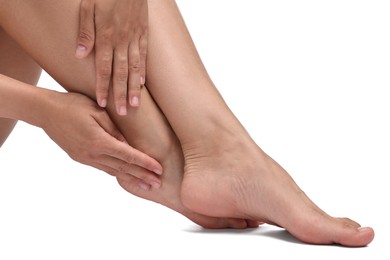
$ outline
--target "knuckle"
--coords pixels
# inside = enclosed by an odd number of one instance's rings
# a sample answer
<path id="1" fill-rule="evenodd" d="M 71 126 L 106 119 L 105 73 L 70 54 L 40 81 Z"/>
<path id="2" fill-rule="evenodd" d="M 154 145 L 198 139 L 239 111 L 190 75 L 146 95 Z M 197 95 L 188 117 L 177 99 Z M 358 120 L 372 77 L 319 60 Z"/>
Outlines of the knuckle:
<path id="1" fill-rule="evenodd" d="M 117 172 L 131 174 L 135 171 L 134 170 L 131 164 L 123 162 L 124 163 L 120 163 L 117 167 Z"/>
<path id="2" fill-rule="evenodd" d="M 127 55 L 123 53 L 118 53 L 120 54 L 116 54 L 115 57 L 115 58 L 120 65 L 123 66 L 127 66 Z"/>
<path id="3" fill-rule="evenodd" d="M 115 59 L 115 63 L 117 64 L 114 68 L 114 74 L 115 80 L 119 81 L 120 82 L 127 82 L 128 78 L 128 72 L 129 74 L 128 67 L 127 56 L 125 55 L 116 55 Z"/>
<path id="4" fill-rule="evenodd" d="M 100 69 L 98 74 L 100 79 L 107 80 L 109 80 L 111 76 L 111 70 L 107 68 L 103 68 L 101 69 Z"/>
<path id="5" fill-rule="evenodd" d="M 117 81 L 122 82 L 127 82 L 128 78 L 128 69 L 125 67 L 121 67 L 117 69 L 115 73 L 115 77 Z"/>
<path id="6" fill-rule="evenodd" d="M 98 76 L 100 79 L 107 80 L 111 78 L 111 66 L 105 65 L 98 67 Z"/>
<path id="7" fill-rule="evenodd" d="M 89 29 L 84 28 L 83 27 L 79 33 L 79 39 L 86 42 L 92 42 L 94 41 L 94 37 L 91 35 L 93 35 L 92 33 L 87 30 Z"/>
<path id="8" fill-rule="evenodd" d="M 131 88 L 133 94 L 134 94 L 141 91 L 141 85 L 139 84 L 134 84 L 136 85 L 132 85 Z"/>
<path id="9" fill-rule="evenodd" d="M 126 156 L 126 159 L 127 163 L 132 164 L 136 163 L 135 162 L 135 157 L 133 153 L 129 154 Z"/>
<path id="10" fill-rule="evenodd" d="M 125 173 L 129 172 L 129 168 L 130 168 L 128 164 L 124 163 L 123 163 L 119 165 L 118 166 L 118 171 L 121 172 Z"/>
<path id="11" fill-rule="evenodd" d="M 106 51 L 102 51 L 97 55 L 99 55 L 99 59 L 102 64 L 103 65 L 107 66 L 111 66 L 112 60 L 112 56 L 113 56 L 111 51 L 105 50 Z"/>
<path id="12" fill-rule="evenodd" d="M 135 72 L 139 72 L 141 68 L 141 64 L 139 60 L 139 59 L 135 60 L 131 60 L 130 65 L 130 71 Z"/>

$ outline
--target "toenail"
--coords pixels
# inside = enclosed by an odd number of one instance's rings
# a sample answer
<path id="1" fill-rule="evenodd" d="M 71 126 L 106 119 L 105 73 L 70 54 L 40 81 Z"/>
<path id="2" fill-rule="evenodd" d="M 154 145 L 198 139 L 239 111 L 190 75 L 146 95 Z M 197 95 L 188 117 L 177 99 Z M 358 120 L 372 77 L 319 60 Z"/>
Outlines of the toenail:
<path id="1" fill-rule="evenodd" d="M 363 232 L 368 230 L 372 230 L 371 229 L 370 227 L 359 227 L 358 230 L 359 232 Z"/>

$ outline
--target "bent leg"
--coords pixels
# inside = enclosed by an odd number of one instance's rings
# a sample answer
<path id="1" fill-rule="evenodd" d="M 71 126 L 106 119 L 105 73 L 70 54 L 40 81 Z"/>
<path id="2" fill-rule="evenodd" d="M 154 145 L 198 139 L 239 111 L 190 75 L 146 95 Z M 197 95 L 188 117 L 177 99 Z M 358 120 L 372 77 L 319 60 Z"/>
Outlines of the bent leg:
<path id="1" fill-rule="evenodd" d="M 170 123 L 182 145 L 185 159 L 185 174 L 182 190 L 182 199 L 186 206 L 200 213 L 216 216 L 224 216 L 253 219 L 284 227 L 295 236 L 303 241 L 310 243 L 327 244 L 336 243 L 349 246 L 362 246 L 371 242 L 374 236 L 372 228 L 360 228 L 359 224 L 349 219 L 331 217 L 314 204 L 297 185 L 284 169 L 258 147 L 229 109 L 213 84 L 205 69 L 174 1 L 170 0 L 150 0 L 150 37 L 147 84 L 148 88 Z"/>
<path id="2" fill-rule="evenodd" d="M 147 85 L 178 137 L 183 149 L 185 162 L 185 175 L 182 192 L 183 198 L 187 206 L 199 212 L 209 215 L 259 220 L 284 227 L 299 239 L 311 243 L 338 243 L 350 246 L 362 246 L 372 241 L 374 234 L 371 228 L 358 230 L 359 225 L 350 220 L 334 218 L 326 214 L 307 198 L 286 172 L 257 146 L 229 109 L 213 85 L 204 68 L 173 0 L 150 0 L 150 42 L 148 56 L 148 68 Z M 29 1 L 3 1 L 0 14 L 4 28 L 58 81 L 70 90 L 79 90 L 93 97 L 94 87 L 94 71 L 92 57 L 85 61 L 75 60 L 73 52 L 76 39 L 78 8 L 78 0 L 57 2 L 46 0 L 37 5 Z M 131 111 L 135 123 L 142 110 Z M 111 115 L 120 125 L 120 121 L 111 107 Z M 11 13 L 18 13 L 21 17 L 12 17 Z M 151 145 L 158 142 L 149 139 Z M 130 133 L 132 125 L 128 121 Z M 41 31 L 46 33 L 42 38 Z"/>
<path id="3" fill-rule="evenodd" d="M 37 84 L 41 72 L 41 68 L 19 47 L 17 43 L 10 38 L 0 27 L 0 74 L 2 74 L 24 82 L 33 85 Z M 0 148 L 13 129 L 16 124 L 15 120 L 0 118 Z"/>
<path id="4" fill-rule="evenodd" d="M 74 56 L 78 25 L 78 15 L 80 0 L 57 1 L 45 0 L 38 5 L 33 1 L 19 1 L 3 1 L 0 13 L 0 21 L 9 33 L 50 75 L 69 91 L 79 92 L 95 99 L 95 89 L 94 56 L 90 55 L 87 60 L 77 60 Z M 128 175 L 128 179 L 118 179 L 119 183 L 123 188 L 137 196 L 160 203 L 182 214 L 201 226 L 212 228 L 223 228 L 228 227 L 241 228 L 258 226 L 257 222 L 246 221 L 241 219 L 223 218 L 218 218 L 201 215 L 189 210 L 182 205 L 180 198 L 180 191 L 183 175 L 183 157 L 180 145 L 164 116 L 156 105 L 146 89 L 142 89 L 142 106 L 137 109 L 130 109 L 128 115 L 123 117 L 117 115 L 111 95 L 108 106 L 108 112 L 127 140 L 130 145 L 148 154 L 159 161 L 164 169 L 161 188 L 145 191 L 135 184 L 135 180 Z M 11 14 L 16 11 L 21 17 L 16 17 Z"/>

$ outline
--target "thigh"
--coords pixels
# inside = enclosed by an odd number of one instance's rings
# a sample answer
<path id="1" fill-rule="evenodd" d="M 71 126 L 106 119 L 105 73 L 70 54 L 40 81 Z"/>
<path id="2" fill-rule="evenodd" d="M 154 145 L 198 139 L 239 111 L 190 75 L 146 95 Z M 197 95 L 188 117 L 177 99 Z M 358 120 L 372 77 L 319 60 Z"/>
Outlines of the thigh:
<path id="1" fill-rule="evenodd" d="M 95 100 L 95 56 L 93 52 L 87 57 L 81 60 L 75 57 L 79 22 L 79 13 L 81 0 L 68 0 L 64 1 L 42 0 L 27 1 L 25 0 L 14 0 L 1 2 L 0 15 L 0 24 L 9 35 L 47 72 L 63 87 L 68 91 L 82 93 Z M 116 112 L 113 102 L 112 93 L 110 93 L 110 99 L 108 103 L 107 110 L 114 122 L 126 137 L 129 142 L 135 138 L 133 130 L 144 129 L 156 124 L 158 125 L 165 124 L 165 122 L 153 100 L 146 89 L 142 88 L 142 106 L 136 109 L 129 109 L 128 116 L 119 116 Z M 159 121 L 157 123 L 150 119 L 157 117 Z M 159 135 L 156 135 L 157 143 Z"/>
<path id="2" fill-rule="evenodd" d="M 0 24 L 9 35 L 32 57 L 36 60 L 43 69 L 47 72 L 68 91 L 80 92 L 94 98 L 94 86 L 95 78 L 94 55 L 90 55 L 86 59 L 80 60 L 75 57 L 79 20 L 79 12 L 81 0 L 71 0 L 63 1 L 41 0 L 28 1 L 22 0 L 14 0 L 10 1 L 3 1 L 0 11 Z"/>
<path id="3" fill-rule="evenodd" d="M 24 82 L 30 84 L 35 85 L 38 81 L 41 69 L 30 56 L 25 53 L 18 44 L 5 33 L 0 26 L 0 73 L 7 76 Z M 15 120 L 0 118 L 0 148 L 16 124 Z"/>

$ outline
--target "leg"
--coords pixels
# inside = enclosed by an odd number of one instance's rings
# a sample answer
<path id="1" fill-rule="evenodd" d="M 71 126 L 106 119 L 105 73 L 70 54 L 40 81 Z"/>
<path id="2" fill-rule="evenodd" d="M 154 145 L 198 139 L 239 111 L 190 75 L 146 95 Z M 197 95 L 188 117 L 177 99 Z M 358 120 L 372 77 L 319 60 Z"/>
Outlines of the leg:
<path id="1" fill-rule="evenodd" d="M 183 149 L 185 160 L 185 175 L 182 188 L 182 199 L 185 205 L 198 212 L 210 215 L 254 219 L 284 227 L 295 236 L 305 242 L 322 244 L 337 243 L 349 246 L 359 246 L 369 244 L 375 236 L 371 228 L 359 229 L 360 225 L 353 221 L 343 218 L 332 218 L 315 205 L 294 182 L 284 169 L 262 151 L 254 142 L 226 105 L 207 74 L 197 53 L 174 1 L 150 0 L 150 41 L 147 85 L 153 96 L 167 118 L 179 139 Z"/>
<path id="2" fill-rule="evenodd" d="M 67 1 L 54 1 L 46 0 L 37 5 L 31 1 L 3 1 L 0 13 L 0 21 L 7 21 L 2 24 L 7 30 L 27 51 L 33 57 L 59 82 L 69 90 L 82 93 L 94 98 L 95 93 L 94 86 L 94 63 L 93 56 L 86 60 L 81 61 L 73 57 L 75 41 L 76 43 L 79 0 Z M 147 91 L 143 89 L 143 104 L 138 110 L 130 110 L 126 117 L 121 117 L 116 114 L 112 98 L 110 101 L 108 109 L 114 120 L 132 146 L 149 154 L 158 160 L 164 166 L 164 173 L 162 177 L 163 185 L 160 189 L 152 189 L 148 192 L 133 184 L 134 179 L 119 180 L 120 185 L 130 192 L 140 197 L 151 200 L 164 205 L 182 214 L 202 226 L 212 228 L 223 228 L 228 227 L 241 228 L 258 226 L 257 222 L 238 219 L 209 217 L 198 214 L 189 210 L 182 205 L 180 198 L 180 190 L 183 174 L 183 157 L 179 142 L 159 109 Z M 10 15 L 14 9 L 20 13 L 21 17 L 14 17 Z M 42 36 L 43 31 L 48 33 Z M 34 23 L 28 22 L 34 20 Z"/>
<path id="3" fill-rule="evenodd" d="M 2 74 L 33 85 L 37 84 L 40 75 L 41 69 L 18 45 L 18 44 L 11 39 L 0 27 L 0 74 Z M 7 138 L 13 129 L 16 124 L 15 120 L 0 118 L 0 148 L 4 142 Z"/>
<path id="4" fill-rule="evenodd" d="M 370 228 L 358 232 L 356 222 L 332 218 L 324 213 L 309 200 L 290 178 L 287 173 L 256 146 L 223 101 L 204 69 L 173 1 L 165 0 L 150 1 L 151 30 L 148 63 L 148 86 L 176 133 L 184 150 L 186 174 L 183 184 L 183 194 L 185 203 L 192 208 L 207 214 L 233 216 L 257 219 L 280 225 L 288 229 L 291 233 L 304 241 L 314 243 L 330 243 L 335 242 L 347 245 L 366 245 L 373 239 L 373 232 Z M 55 12 L 55 5 L 45 0 L 43 5 L 35 6 L 31 2 L 20 4 L 20 1 L 4 2 L 1 14 L 3 25 L 15 39 L 63 85 L 74 90 L 78 84 L 85 87 L 84 92 L 92 95 L 93 72 L 87 75 L 83 73 L 93 71 L 93 62 L 72 60 L 74 47 L 70 46 L 75 40 L 77 24 L 72 22 L 71 17 L 77 18 L 76 7 L 72 1 L 61 2 L 61 12 Z M 6 12 L 13 9 L 13 13 L 19 12 L 23 14 L 20 19 L 14 19 Z M 51 37 L 41 37 L 40 31 L 46 31 Z M 34 18 L 35 24 L 27 23 Z M 48 50 L 57 55 L 48 55 Z M 69 22 L 65 27 L 63 21 Z M 315 227 L 314 223 L 322 223 Z M 291 204 L 296 206 L 291 210 Z M 60 51 L 56 51 L 60 45 Z"/>

